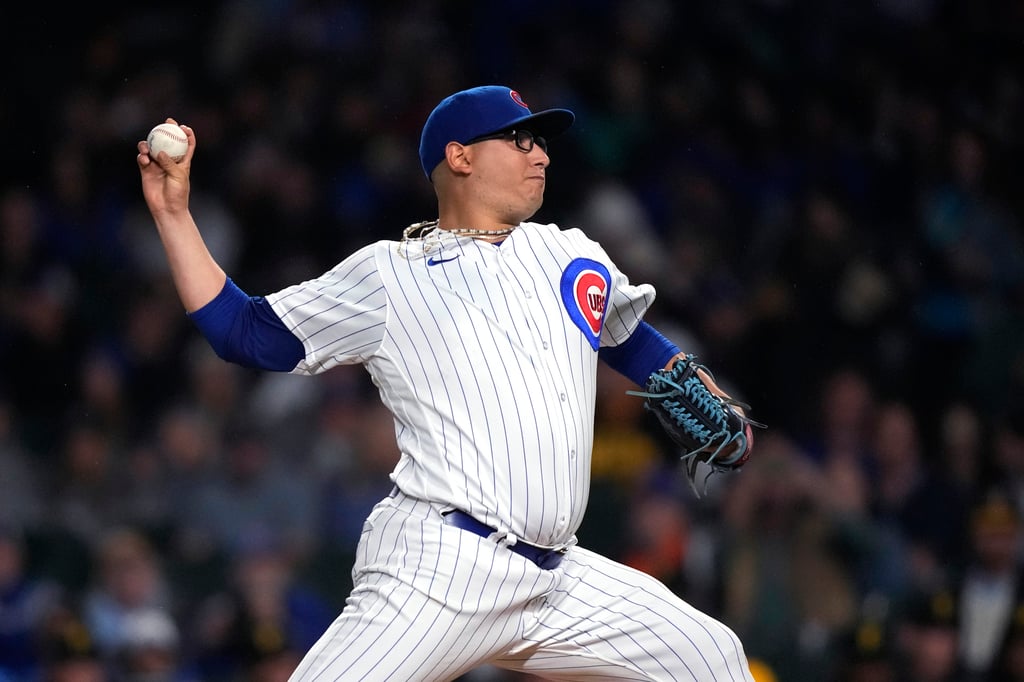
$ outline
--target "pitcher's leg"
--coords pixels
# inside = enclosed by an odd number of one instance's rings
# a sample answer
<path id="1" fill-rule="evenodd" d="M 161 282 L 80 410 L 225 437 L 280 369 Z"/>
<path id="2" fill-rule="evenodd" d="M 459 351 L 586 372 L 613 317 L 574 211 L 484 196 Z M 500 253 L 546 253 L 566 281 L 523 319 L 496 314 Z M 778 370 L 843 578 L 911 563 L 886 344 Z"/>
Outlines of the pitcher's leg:
<path id="1" fill-rule="evenodd" d="M 463 662 L 463 650 L 458 642 L 467 638 L 466 624 L 455 611 L 390 576 L 375 574 L 364 579 L 353 591 L 343 612 L 305 657 L 291 678 L 296 681 L 377 680 L 451 680 L 469 668 Z"/>
<path id="2" fill-rule="evenodd" d="M 567 680 L 605 679 L 714 681 L 719 682 L 753 682 L 741 643 L 731 629 L 685 602 L 658 581 L 648 575 L 581 548 L 572 548 L 562 565 L 563 574 L 558 585 L 549 595 L 536 625 L 527 630 L 523 647 L 500 664 L 552 679 Z"/>
<path id="3" fill-rule="evenodd" d="M 291 679 L 296 682 L 359 680 L 451 680 L 503 651 L 522 636 L 522 611 L 552 587 L 555 578 L 494 543 L 443 523 L 439 512 L 428 503 L 401 497 L 383 501 L 369 514 L 359 546 L 354 573 L 354 588 L 341 615 L 302 660 Z"/>

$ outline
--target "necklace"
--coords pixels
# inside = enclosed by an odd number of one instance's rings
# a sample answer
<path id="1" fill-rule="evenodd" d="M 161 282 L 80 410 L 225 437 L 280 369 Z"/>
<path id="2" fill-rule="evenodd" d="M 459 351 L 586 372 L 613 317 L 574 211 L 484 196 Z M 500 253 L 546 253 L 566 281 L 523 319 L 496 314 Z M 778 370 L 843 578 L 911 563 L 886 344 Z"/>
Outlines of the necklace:
<path id="1" fill-rule="evenodd" d="M 430 253 L 440 248 L 442 239 L 446 237 L 503 237 L 512 233 L 518 226 L 509 227 L 498 230 L 483 230 L 468 228 L 440 228 L 438 219 L 411 224 L 403 230 L 401 239 L 397 246 L 397 251 L 400 256 L 406 259 L 410 257 L 408 250 L 410 243 L 415 241 L 423 243 L 422 254 Z"/>
<path id="2" fill-rule="evenodd" d="M 457 236 L 505 236 L 511 234 L 518 226 L 514 226 L 497 230 L 481 230 L 469 228 L 436 228 L 443 231 L 448 232 Z"/>
<path id="3" fill-rule="evenodd" d="M 414 223 L 403 230 L 402 240 L 420 239 L 438 231 L 457 236 L 479 236 L 498 237 L 510 235 L 518 226 L 514 226 L 496 230 L 484 230 L 469 228 L 440 228 L 438 219 Z"/>

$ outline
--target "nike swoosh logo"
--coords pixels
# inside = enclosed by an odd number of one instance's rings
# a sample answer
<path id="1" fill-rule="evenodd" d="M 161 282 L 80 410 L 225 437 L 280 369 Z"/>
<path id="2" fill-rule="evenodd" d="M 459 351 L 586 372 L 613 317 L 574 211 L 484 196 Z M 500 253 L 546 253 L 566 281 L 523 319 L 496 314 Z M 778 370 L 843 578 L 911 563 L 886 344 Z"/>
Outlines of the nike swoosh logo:
<path id="1" fill-rule="evenodd" d="M 433 266 L 452 261 L 458 258 L 460 255 L 455 255 L 449 258 L 439 259 L 432 256 L 428 259 L 427 264 L 429 266 Z"/>

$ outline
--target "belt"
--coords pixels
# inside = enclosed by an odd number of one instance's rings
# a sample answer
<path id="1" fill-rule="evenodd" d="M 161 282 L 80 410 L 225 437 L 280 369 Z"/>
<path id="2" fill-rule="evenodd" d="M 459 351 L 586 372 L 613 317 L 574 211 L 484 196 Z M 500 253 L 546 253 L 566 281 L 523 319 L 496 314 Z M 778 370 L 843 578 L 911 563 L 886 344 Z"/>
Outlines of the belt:
<path id="1" fill-rule="evenodd" d="M 520 540 L 512 544 L 504 545 L 510 550 L 528 559 L 542 569 L 549 570 L 557 568 L 564 557 L 566 549 L 551 549 L 531 545 Z M 471 532 L 479 536 L 486 538 L 497 532 L 496 529 L 490 527 L 458 509 L 445 513 L 443 517 L 446 524 Z"/>

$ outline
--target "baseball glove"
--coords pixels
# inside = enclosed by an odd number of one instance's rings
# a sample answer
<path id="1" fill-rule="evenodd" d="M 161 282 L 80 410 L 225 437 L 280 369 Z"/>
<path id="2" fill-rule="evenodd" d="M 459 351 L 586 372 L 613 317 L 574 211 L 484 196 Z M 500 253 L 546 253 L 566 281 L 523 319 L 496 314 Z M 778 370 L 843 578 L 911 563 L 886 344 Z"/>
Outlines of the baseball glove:
<path id="1" fill-rule="evenodd" d="M 701 369 L 713 381 L 712 374 L 691 355 L 682 356 L 668 369 L 658 370 L 650 375 L 645 391 L 627 391 L 632 395 L 643 397 L 645 408 L 653 412 L 670 438 L 683 449 L 682 459 L 690 485 L 698 495 L 695 478 L 700 462 L 707 464 L 711 468 L 704 480 L 704 489 L 712 473 L 738 470 L 747 462 L 753 444 L 752 427 L 765 427 L 745 415 L 750 406 L 732 399 L 713 394 L 698 374 Z"/>

